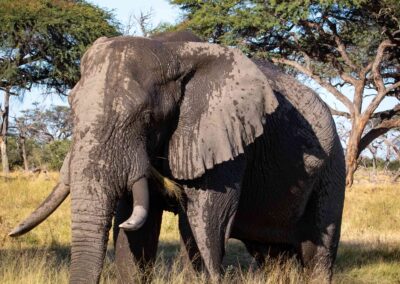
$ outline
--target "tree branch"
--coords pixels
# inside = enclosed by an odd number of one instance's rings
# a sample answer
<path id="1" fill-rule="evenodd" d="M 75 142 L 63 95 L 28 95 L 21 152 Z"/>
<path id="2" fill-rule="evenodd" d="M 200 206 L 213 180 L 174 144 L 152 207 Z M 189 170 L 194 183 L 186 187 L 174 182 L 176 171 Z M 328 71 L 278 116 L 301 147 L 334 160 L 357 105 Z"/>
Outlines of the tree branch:
<path id="1" fill-rule="evenodd" d="M 394 89 L 400 88 L 400 81 L 399 81 L 395 83 L 386 88 L 386 94 L 392 91 L 392 90 L 396 90 Z"/>
<path id="2" fill-rule="evenodd" d="M 339 111 L 328 106 L 330 110 L 332 115 L 334 115 L 341 116 L 346 118 L 351 119 L 351 115 L 349 113 L 341 111 Z"/>
<path id="3" fill-rule="evenodd" d="M 347 107 L 351 114 L 354 114 L 354 108 L 352 102 L 345 96 L 329 83 L 323 80 L 322 78 L 315 74 L 310 70 L 306 68 L 298 63 L 294 61 L 282 58 L 272 58 L 273 63 L 278 63 L 287 65 L 292 67 L 296 69 L 314 80 L 320 85 L 323 87 L 333 95 Z"/>
<path id="4" fill-rule="evenodd" d="M 398 159 L 400 160 L 400 152 L 397 146 L 391 141 L 387 139 L 384 139 L 384 142 L 388 147 L 392 147 L 393 150 L 396 154 Z"/>
<path id="5" fill-rule="evenodd" d="M 350 75 L 342 71 L 341 72 L 340 70 L 339 75 L 345 82 L 350 84 L 354 86 L 358 83 L 358 80 L 353 77 Z"/>
<path id="6" fill-rule="evenodd" d="M 374 140 L 380 136 L 384 134 L 390 130 L 395 128 L 399 128 L 400 126 L 400 119 L 392 119 L 390 120 L 385 120 L 375 127 L 368 132 L 361 138 L 358 151 L 358 155 Z"/>
<path id="7" fill-rule="evenodd" d="M 373 62 L 370 62 L 369 64 L 360 71 L 359 76 L 362 79 L 368 79 L 366 78 L 368 73 L 371 71 L 373 64 Z"/>
<path id="8" fill-rule="evenodd" d="M 346 48 L 343 42 L 339 36 L 337 32 L 337 30 L 336 25 L 326 18 L 326 21 L 333 34 L 334 39 L 337 46 L 337 48 L 336 48 L 340 54 L 346 64 L 347 65 L 354 70 L 356 70 L 358 69 L 356 65 L 353 62 L 348 55 L 347 51 L 346 53 Z"/>
<path id="9" fill-rule="evenodd" d="M 380 112 L 374 113 L 371 117 L 371 118 L 376 119 L 387 120 L 392 118 L 392 117 L 396 115 L 400 115 L 400 104 L 398 104 L 392 109 Z"/>
<path id="10" fill-rule="evenodd" d="M 364 113 L 366 116 L 370 117 L 379 105 L 387 93 L 382 76 L 380 70 L 380 66 L 384 56 L 385 50 L 389 47 L 391 47 L 395 45 L 389 40 L 385 40 L 383 41 L 382 41 L 378 48 L 376 57 L 375 58 L 372 64 L 372 73 L 374 82 L 377 89 L 378 94 L 374 98 Z"/>

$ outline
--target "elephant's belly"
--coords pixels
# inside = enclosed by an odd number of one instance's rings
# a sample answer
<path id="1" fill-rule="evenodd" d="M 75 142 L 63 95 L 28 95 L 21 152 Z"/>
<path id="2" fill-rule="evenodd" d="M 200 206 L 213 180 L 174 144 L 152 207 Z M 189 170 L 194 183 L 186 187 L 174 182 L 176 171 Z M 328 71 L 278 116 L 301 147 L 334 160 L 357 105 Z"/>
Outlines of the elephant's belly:
<path id="1" fill-rule="evenodd" d="M 300 179 L 295 182 L 282 181 L 268 184 L 256 185 L 253 180 L 249 185 L 243 184 L 241 198 L 235 220 L 232 230 L 231 237 L 244 240 L 251 240 L 266 243 L 295 243 L 297 233 L 313 187 L 313 179 L 309 179 L 305 181 Z M 251 184 L 253 188 L 247 188 Z"/>
<path id="2" fill-rule="evenodd" d="M 271 216 L 271 214 L 242 214 L 238 211 L 237 213 L 230 237 L 242 240 L 249 240 L 264 243 L 291 243 L 295 241 L 296 229 L 296 222 L 289 222 L 288 218 L 276 216 Z"/>

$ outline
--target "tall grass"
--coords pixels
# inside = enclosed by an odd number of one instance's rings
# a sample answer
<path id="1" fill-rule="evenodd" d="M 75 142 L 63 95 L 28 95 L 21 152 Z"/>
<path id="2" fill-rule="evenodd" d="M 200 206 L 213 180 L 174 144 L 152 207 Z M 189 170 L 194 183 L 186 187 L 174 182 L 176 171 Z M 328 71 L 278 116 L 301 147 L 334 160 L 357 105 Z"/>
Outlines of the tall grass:
<path id="1" fill-rule="evenodd" d="M 58 175 L 53 173 L 48 176 L 26 176 L 22 174 L 14 173 L 6 179 L 0 177 L 0 283 L 68 283 L 70 256 L 70 203 L 69 199 L 47 220 L 31 232 L 16 239 L 9 238 L 7 234 L 14 226 L 34 209 L 47 195 L 57 181 Z M 341 243 L 335 268 L 334 283 L 400 283 L 400 213 L 399 184 L 382 183 L 374 184 L 360 182 L 346 193 L 345 209 L 343 219 Z M 308 282 L 321 283 L 318 275 L 310 275 L 293 260 L 278 262 L 270 261 L 263 271 L 255 270 L 251 258 L 241 243 L 236 240 L 229 240 L 226 256 L 224 260 L 224 272 L 221 283 L 303 283 Z M 177 218 L 171 213 L 164 214 L 159 247 L 159 255 L 155 266 L 147 272 L 152 276 L 152 283 L 207 283 L 205 275 L 194 275 L 189 268 L 179 261 L 179 235 L 177 229 Z M 116 270 L 113 260 L 113 250 L 110 245 L 107 255 L 101 283 L 116 283 Z"/>

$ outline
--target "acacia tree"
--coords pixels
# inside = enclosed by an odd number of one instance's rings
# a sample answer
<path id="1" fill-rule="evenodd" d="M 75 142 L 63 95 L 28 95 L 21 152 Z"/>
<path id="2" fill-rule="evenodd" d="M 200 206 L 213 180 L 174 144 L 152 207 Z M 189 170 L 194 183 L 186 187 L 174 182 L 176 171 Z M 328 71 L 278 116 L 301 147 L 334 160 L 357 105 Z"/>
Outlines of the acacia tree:
<path id="1" fill-rule="evenodd" d="M 289 1 L 281 0 L 262 1 L 258 0 L 226 0 L 214 1 L 172 0 L 171 3 L 179 6 L 184 12 L 184 17 L 178 28 L 189 28 L 199 35 L 213 42 L 238 47 L 250 56 L 267 58 L 280 65 L 284 66 L 287 71 L 304 75 L 318 84 L 342 103 L 345 110 L 332 108 L 332 114 L 349 118 L 352 126 L 346 149 L 347 185 L 351 186 L 353 182 L 353 175 L 357 167 L 357 159 L 361 151 L 377 137 L 391 129 L 400 127 L 400 121 L 397 116 L 400 112 L 400 104 L 388 111 L 377 113 L 377 108 L 386 96 L 400 97 L 400 2 L 396 0 L 293 0 Z M 367 122 L 373 118 L 376 122 L 373 128 L 365 132 Z M 373 100 L 368 104 L 365 99 L 369 95 Z"/>
<path id="2" fill-rule="evenodd" d="M 6 147 L 9 119 L 10 96 L 18 96 L 38 86 L 44 86 L 47 91 L 65 95 L 69 89 L 75 85 L 79 78 L 79 66 L 80 58 L 91 43 L 101 36 L 113 36 L 118 35 L 118 24 L 111 13 L 85 1 L 79 0 L 72 1 L 68 0 L 51 1 L 47 0 L 0 0 L 0 92 L 3 92 L 3 104 L 0 113 L 1 121 L 0 144 L 3 172 L 7 173 L 9 169 Z"/>

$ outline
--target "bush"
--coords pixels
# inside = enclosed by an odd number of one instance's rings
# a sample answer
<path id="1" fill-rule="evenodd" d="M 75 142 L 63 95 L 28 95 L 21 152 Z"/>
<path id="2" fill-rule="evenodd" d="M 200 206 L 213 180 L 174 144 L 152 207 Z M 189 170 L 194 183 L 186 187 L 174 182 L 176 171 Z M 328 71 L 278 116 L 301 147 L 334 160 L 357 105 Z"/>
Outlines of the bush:
<path id="1" fill-rule="evenodd" d="M 387 166 L 387 169 L 391 171 L 395 171 L 399 170 L 400 166 L 400 161 L 398 160 L 389 161 L 387 164 L 387 161 L 381 158 L 377 158 L 376 161 L 376 167 L 378 170 L 382 170 L 386 168 L 384 167 Z M 361 157 L 359 160 L 360 165 L 362 165 L 368 168 L 372 168 L 373 166 L 373 159 L 372 159 L 368 157 Z"/>
<path id="2" fill-rule="evenodd" d="M 7 150 L 8 160 L 10 169 L 14 170 L 23 167 L 23 161 L 21 153 L 19 146 L 15 137 L 8 137 L 7 140 Z"/>
<path id="3" fill-rule="evenodd" d="M 68 152 L 71 144 L 71 140 L 57 140 L 49 143 L 44 146 L 43 157 L 43 162 L 47 165 L 49 170 L 60 170 L 64 159 Z"/>
<path id="4" fill-rule="evenodd" d="M 64 159 L 69 150 L 71 142 L 70 140 L 56 140 L 46 144 L 42 144 L 37 142 L 32 139 L 26 139 L 25 143 L 26 147 L 26 151 L 28 163 L 30 169 L 38 167 L 45 168 L 49 170 L 53 170 L 58 171 L 61 167 Z M 24 164 L 22 154 L 22 150 L 17 137 L 8 137 L 8 142 L 7 152 L 9 160 L 10 170 L 24 169 Z"/>

